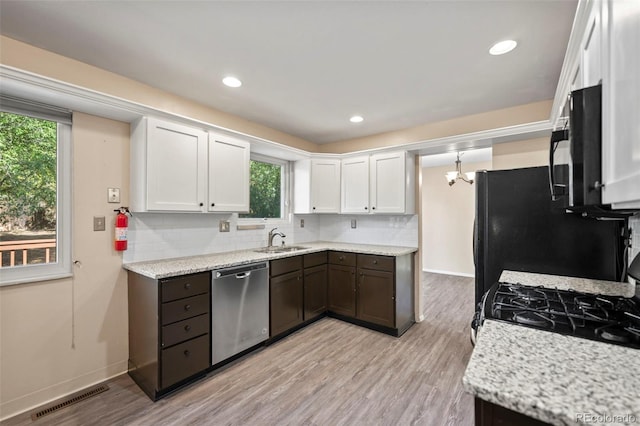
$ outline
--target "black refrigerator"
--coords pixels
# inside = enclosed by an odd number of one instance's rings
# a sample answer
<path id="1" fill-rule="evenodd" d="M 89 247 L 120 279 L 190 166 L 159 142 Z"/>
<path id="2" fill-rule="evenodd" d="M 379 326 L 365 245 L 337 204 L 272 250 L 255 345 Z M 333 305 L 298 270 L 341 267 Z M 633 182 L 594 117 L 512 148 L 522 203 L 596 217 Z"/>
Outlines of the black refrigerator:
<path id="1" fill-rule="evenodd" d="M 626 226 L 625 220 L 601 220 L 566 211 L 552 204 L 550 193 L 548 166 L 517 169 L 476 172 L 476 206 L 473 242 L 475 269 L 475 301 L 477 306 L 485 292 L 498 280 L 503 270 L 522 271 L 616 281 L 622 275 L 624 246 L 623 231 Z"/>

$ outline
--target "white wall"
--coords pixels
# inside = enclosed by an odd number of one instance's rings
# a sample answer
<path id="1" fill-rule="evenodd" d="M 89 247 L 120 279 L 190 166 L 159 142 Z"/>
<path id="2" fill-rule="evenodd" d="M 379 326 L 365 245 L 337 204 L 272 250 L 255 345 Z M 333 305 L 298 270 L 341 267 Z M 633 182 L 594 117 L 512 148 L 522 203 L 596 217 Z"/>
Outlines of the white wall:
<path id="1" fill-rule="evenodd" d="M 128 355 L 127 275 L 121 266 L 121 254 L 113 250 L 114 221 L 113 204 L 107 204 L 107 187 L 120 187 L 123 206 L 128 203 L 129 173 L 129 125 L 84 114 L 74 113 L 72 134 L 73 152 L 73 259 L 80 263 L 74 267 L 73 278 L 0 287 L 0 420 L 126 371 Z M 92 216 L 106 216 L 107 231 L 95 233 L 92 228 Z"/>

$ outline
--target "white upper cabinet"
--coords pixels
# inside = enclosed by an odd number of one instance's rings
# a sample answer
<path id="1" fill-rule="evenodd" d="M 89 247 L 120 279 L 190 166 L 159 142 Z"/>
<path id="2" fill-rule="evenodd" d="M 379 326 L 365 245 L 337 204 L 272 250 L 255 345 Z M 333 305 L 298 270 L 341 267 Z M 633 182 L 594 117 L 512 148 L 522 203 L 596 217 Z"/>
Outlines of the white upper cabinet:
<path id="1" fill-rule="evenodd" d="M 561 127 L 564 123 L 562 111 L 568 95 L 572 90 L 602 84 L 602 201 L 616 209 L 640 208 L 640 128 L 638 124 L 640 115 L 640 1 L 630 0 L 586 0 L 579 2 L 574 25 L 552 109 L 552 119 L 555 127 Z"/>
<path id="2" fill-rule="evenodd" d="M 640 208 L 640 1 L 610 0 L 602 3 L 603 28 L 606 28 L 604 50 L 605 65 L 603 76 L 603 202 L 612 204 L 615 209 Z"/>
<path id="3" fill-rule="evenodd" d="M 342 159 L 341 213 L 358 214 L 415 214 L 415 171 L 414 156 L 402 151 L 348 158 Z"/>
<path id="4" fill-rule="evenodd" d="M 294 167 L 294 213 L 300 214 L 309 213 L 340 213 L 340 160 L 329 158 L 323 159 L 315 158 L 310 160 L 300 160 L 295 162 Z"/>
<path id="5" fill-rule="evenodd" d="M 343 159 L 341 167 L 341 213 L 355 213 L 362 214 L 369 213 L 369 155 Z"/>
<path id="6" fill-rule="evenodd" d="M 249 212 L 250 143 L 241 140 L 223 135 L 210 132 L 208 142 L 208 195 L 207 210 L 211 212 Z"/>
<path id="7" fill-rule="evenodd" d="M 207 133 L 201 130 L 152 118 L 143 118 L 132 125 L 131 152 L 132 156 L 131 161 L 131 211 L 174 211 L 197 212 L 204 211 L 204 204 L 206 200 L 207 158 Z"/>
<path id="8" fill-rule="evenodd" d="M 249 211 L 249 143 L 242 141 L 211 133 L 195 128 L 150 117 L 145 117 L 132 124 L 131 141 L 131 210 L 141 212 L 160 212 L 164 211 L 181 212 L 224 212 Z"/>
<path id="9" fill-rule="evenodd" d="M 370 212 L 374 214 L 413 214 L 415 210 L 415 181 L 414 177 L 415 171 L 413 157 L 404 151 L 371 155 L 370 160 Z"/>

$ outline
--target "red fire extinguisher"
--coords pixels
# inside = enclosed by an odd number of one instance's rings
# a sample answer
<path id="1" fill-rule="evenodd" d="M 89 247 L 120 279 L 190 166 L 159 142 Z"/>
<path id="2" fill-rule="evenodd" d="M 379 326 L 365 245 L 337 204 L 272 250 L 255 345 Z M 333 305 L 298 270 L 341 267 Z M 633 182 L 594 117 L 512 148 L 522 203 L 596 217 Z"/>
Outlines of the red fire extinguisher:
<path id="1" fill-rule="evenodd" d="M 118 213 L 116 217 L 115 230 L 115 251 L 123 251 L 127 249 L 127 239 L 128 219 L 127 214 L 131 214 L 130 213 L 127 207 L 122 207 L 117 210 L 113 210 Z"/>

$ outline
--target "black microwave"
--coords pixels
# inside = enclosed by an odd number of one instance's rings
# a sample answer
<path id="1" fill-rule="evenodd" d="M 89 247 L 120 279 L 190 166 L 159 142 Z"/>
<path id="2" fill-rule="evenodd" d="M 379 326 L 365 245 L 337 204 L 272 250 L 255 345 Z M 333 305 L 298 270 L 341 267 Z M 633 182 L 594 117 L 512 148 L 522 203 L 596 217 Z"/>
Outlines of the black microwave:
<path id="1" fill-rule="evenodd" d="M 602 174 L 601 161 L 602 139 L 602 84 L 572 91 L 567 101 L 563 114 L 566 119 L 566 123 L 562 129 L 553 131 L 550 142 L 549 167 L 550 186 L 552 199 L 556 206 L 569 209 L 602 205 Z"/>

